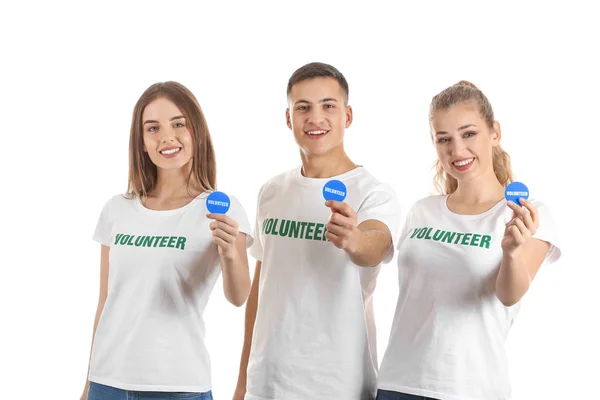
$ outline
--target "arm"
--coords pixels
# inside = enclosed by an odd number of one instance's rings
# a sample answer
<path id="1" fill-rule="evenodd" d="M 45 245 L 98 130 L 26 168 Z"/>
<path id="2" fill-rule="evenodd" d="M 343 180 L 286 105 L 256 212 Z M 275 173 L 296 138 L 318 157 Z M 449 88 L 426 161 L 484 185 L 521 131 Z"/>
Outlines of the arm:
<path id="1" fill-rule="evenodd" d="M 238 307 L 244 304 L 249 294 L 251 285 L 250 280 L 246 248 L 246 236 L 244 233 L 240 234 L 238 230 L 238 223 L 226 215 L 220 214 L 209 214 L 208 217 L 215 220 L 210 225 L 213 232 L 213 242 L 217 245 L 223 274 L 223 284 L 225 296 L 229 302 Z"/>
<path id="2" fill-rule="evenodd" d="M 235 245 L 236 251 L 229 257 L 219 253 L 223 275 L 223 285 L 225 296 L 229 302 L 238 307 L 243 305 L 248 297 L 251 287 L 246 247 L 246 235 L 242 233 L 237 237 Z"/>
<path id="3" fill-rule="evenodd" d="M 101 247 L 101 257 L 100 280 L 100 286 L 98 303 L 94 322 L 92 339 L 92 343 L 91 347 L 93 348 L 94 339 L 99 319 L 102 313 L 107 296 L 108 290 L 109 261 L 109 255 L 110 247 L 103 245 Z M 86 379 L 84 390 L 80 400 L 86 400 L 89 388 L 89 381 Z M 88 376 L 89 372 L 91 359 L 91 349 L 90 352 L 90 358 L 88 362 Z"/>
<path id="4" fill-rule="evenodd" d="M 248 362 L 250 354 L 252 339 L 258 304 L 258 292 L 262 262 L 257 261 L 252 286 L 246 307 L 245 318 L 245 327 L 244 340 L 241 358 L 237 385 L 233 399 L 234 400 L 243 400 L 246 390 L 246 382 Z"/>
<path id="5" fill-rule="evenodd" d="M 508 224 L 502 241 L 503 255 L 501 264 L 496 281 L 496 295 L 503 304 L 508 307 L 517 303 L 525 294 L 543 262 L 550 247 L 549 243 L 532 237 L 535 233 L 539 225 L 537 209 L 531 202 L 521 199 L 521 203 L 526 207 L 525 209 L 513 203 L 509 203 L 509 207 L 514 210 L 515 216 Z"/>
<path id="6" fill-rule="evenodd" d="M 356 213 L 348 204 L 339 202 L 329 201 L 325 204 L 332 209 L 332 214 L 326 227 L 327 229 L 326 237 L 330 241 L 337 247 L 346 251 L 352 261 L 356 264 L 363 267 L 371 267 L 379 265 L 391 249 L 392 243 L 391 232 L 385 224 L 377 220 L 370 220 L 364 221 L 357 226 L 358 217 Z"/>

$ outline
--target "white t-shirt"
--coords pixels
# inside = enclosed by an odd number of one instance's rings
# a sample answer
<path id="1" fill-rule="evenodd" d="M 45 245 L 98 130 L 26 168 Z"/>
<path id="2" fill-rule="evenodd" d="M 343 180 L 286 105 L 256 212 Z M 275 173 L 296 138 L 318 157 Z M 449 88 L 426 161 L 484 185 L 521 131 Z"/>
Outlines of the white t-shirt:
<path id="1" fill-rule="evenodd" d="M 186 205 L 178 209 L 161 211 L 146 209 L 138 199 L 127 199 L 120 195 L 114 196 L 104 206 L 93 237 L 95 241 L 110 247 L 108 295 L 95 335 L 89 380 L 94 382 L 127 390 L 177 392 L 203 392 L 211 390 L 210 358 L 204 343 L 205 329 L 203 315 L 208 299 L 221 271 L 217 247 L 213 242 L 205 202 L 208 193 L 203 193 Z M 239 223 L 239 231 L 247 234 L 247 247 L 253 243 L 249 221 L 243 208 L 235 197 L 230 196 L 231 206 L 227 214 Z"/>
<path id="2" fill-rule="evenodd" d="M 431 196 L 417 202 L 409 213 L 398 244 L 399 283 L 399 296 L 388 347 L 381 365 L 378 388 L 444 400 L 497 400 L 510 398 L 509 376 L 505 348 L 505 340 L 520 307 L 520 302 L 511 307 L 505 307 L 495 295 L 495 279 L 502 260 L 501 242 L 505 231 L 505 224 L 513 218 L 513 212 L 503 200 L 489 210 L 479 215 L 458 215 L 449 210 L 446 202 L 447 196 Z M 532 200 L 539 212 L 540 225 L 534 237 L 552 243 L 544 263 L 552 263 L 560 257 L 552 215 L 542 203 Z"/>
<path id="3" fill-rule="evenodd" d="M 345 251 L 337 248 L 325 239 L 325 226 L 331 214 L 322 195 L 323 185 L 331 179 L 341 180 L 347 188 L 346 202 L 357 212 L 359 224 L 365 220 L 376 219 L 386 224 L 395 240 L 400 223 L 398 202 L 394 192 L 389 186 L 380 183 L 361 166 L 344 174 L 326 179 L 313 179 L 304 177 L 297 168 L 273 178 L 262 187 L 258 197 L 256 240 L 250 250 L 253 257 L 262 262 L 259 286 L 258 306 L 247 373 L 247 400 L 283 399 L 290 400 L 373 399 L 375 395 L 377 364 L 375 328 L 372 299 L 379 267 L 360 267 L 353 263 Z M 389 262 L 395 252 L 392 245 L 384 262 Z"/>

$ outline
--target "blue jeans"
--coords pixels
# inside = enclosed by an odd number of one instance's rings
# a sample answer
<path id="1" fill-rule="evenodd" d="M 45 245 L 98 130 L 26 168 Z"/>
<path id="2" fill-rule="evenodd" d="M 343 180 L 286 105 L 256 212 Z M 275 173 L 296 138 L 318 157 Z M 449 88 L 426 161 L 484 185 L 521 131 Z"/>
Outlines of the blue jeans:
<path id="1" fill-rule="evenodd" d="M 214 400 L 211 391 L 202 393 L 166 392 L 129 391 L 99 384 L 94 382 L 90 382 L 87 400 L 170 400 L 177 399 L 200 400 Z"/>
<path id="2" fill-rule="evenodd" d="M 392 391 L 389 391 L 378 389 L 376 400 L 437 400 L 432 398 L 421 396 L 401 393 Z"/>

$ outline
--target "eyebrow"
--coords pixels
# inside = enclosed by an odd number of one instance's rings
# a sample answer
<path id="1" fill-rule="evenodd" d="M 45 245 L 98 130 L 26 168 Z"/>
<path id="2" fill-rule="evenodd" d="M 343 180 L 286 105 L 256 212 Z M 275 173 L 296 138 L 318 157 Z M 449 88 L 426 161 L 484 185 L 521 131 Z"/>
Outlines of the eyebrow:
<path id="1" fill-rule="evenodd" d="M 328 97 L 329 98 L 324 98 L 320 100 L 319 99 L 319 103 L 330 102 L 338 102 L 338 100 L 337 99 Z M 308 104 L 312 104 L 310 101 L 306 100 L 299 100 L 294 103 L 296 104 L 303 103 Z"/>
<path id="2" fill-rule="evenodd" d="M 181 115 L 173 117 L 168 121 L 173 121 L 179 119 L 185 119 L 185 117 Z M 158 123 L 158 121 L 154 120 L 147 120 L 142 124 L 144 125 L 150 123 Z"/>
<path id="3" fill-rule="evenodd" d="M 466 129 L 470 127 L 476 127 L 476 125 L 472 124 L 469 124 L 462 126 L 458 128 L 459 131 L 462 130 Z M 445 134 L 449 133 L 446 131 L 438 131 L 437 133 L 436 131 L 436 135 Z"/>

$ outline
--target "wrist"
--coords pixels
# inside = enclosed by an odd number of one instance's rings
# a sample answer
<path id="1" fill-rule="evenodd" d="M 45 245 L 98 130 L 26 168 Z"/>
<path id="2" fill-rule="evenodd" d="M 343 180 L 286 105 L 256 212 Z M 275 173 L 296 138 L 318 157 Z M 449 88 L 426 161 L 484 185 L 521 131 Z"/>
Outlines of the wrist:
<path id="1" fill-rule="evenodd" d="M 358 252 L 360 247 L 360 240 L 361 242 L 363 236 L 365 235 L 364 232 L 357 228 L 355 228 L 355 231 L 351 236 L 352 239 L 348 242 L 348 244 L 344 250 L 351 256 L 355 256 Z"/>
<path id="2" fill-rule="evenodd" d="M 239 257 L 238 253 L 236 248 L 232 246 L 230 249 L 222 251 L 221 256 L 224 261 L 231 262 L 235 262 Z"/>
<path id="3" fill-rule="evenodd" d="M 521 252 L 521 246 L 508 250 L 503 250 L 503 259 L 505 262 L 509 262 L 511 263 L 518 259 Z"/>

